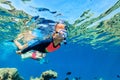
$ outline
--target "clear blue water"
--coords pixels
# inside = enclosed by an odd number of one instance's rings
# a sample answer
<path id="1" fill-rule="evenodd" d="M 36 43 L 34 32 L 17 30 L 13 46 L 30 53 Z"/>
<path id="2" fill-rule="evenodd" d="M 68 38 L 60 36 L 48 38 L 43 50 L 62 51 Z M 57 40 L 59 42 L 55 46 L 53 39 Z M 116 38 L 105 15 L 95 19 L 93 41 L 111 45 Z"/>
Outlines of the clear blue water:
<path id="1" fill-rule="evenodd" d="M 120 41 L 119 38 L 113 37 L 108 38 L 108 40 L 111 40 L 109 43 L 105 42 L 107 38 L 102 40 L 104 41 L 98 41 L 97 43 L 97 38 L 106 37 L 107 37 L 106 34 L 102 34 L 102 33 L 97 37 L 95 42 L 89 41 L 93 38 L 92 29 L 89 37 L 86 38 L 86 35 L 81 36 L 83 38 L 79 38 L 81 34 L 75 32 L 73 28 L 73 30 L 71 34 L 69 30 L 68 44 L 66 45 L 62 45 L 60 49 L 54 52 L 47 55 L 46 60 L 48 60 L 48 64 L 40 64 L 37 61 L 30 59 L 22 61 L 20 57 L 20 56 L 15 53 L 16 49 L 16 46 L 11 42 L 5 42 L 8 38 L 13 39 L 14 39 L 16 35 L 11 32 L 15 32 L 17 35 L 19 31 L 19 30 L 15 28 L 15 25 L 9 24 L 13 27 L 9 29 L 6 25 L 4 28 L 3 27 L 1 21 L 2 21 L 2 17 L 1 19 L 0 24 L 0 30 L 1 30 L 0 34 L 2 34 L 0 40 L 1 40 L 0 47 L 0 66 L 1 68 L 5 67 L 11 67 L 17 68 L 21 76 L 22 76 L 26 79 L 24 80 L 29 80 L 31 76 L 35 77 L 39 77 L 42 72 L 50 69 L 55 70 L 58 74 L 58 78 L 55 80 L 63 80 L 67 77 L 71 80 L 75 80 L 72 78 L 76 77 L 80 77 L 81 79 L 79 80 L 120 80 L 116 75 L 120 75 L 120 44 L 115 45 L 115 43 Z M 36 1 L 32 0 L 29 2 L 22 2 L 19 0 L 17 3 L 15 0 L 11 0 L 16 9 L 20 8 L 22 10 L 30 15 L 35 16 L 39 14 L 40 17 L 43 17 L 52 20 L 57 21 L 60 19 L 67 21 L 70 24 L 74 23 L 84 11 L 90 9 L 92 10 L 90 11 L 95 13 L 94 17 L 98 16 L 115 4 L 118 0 L 99 0 L 101 1 L 95 0 L 78 0 L 74 1 L 70 0 L 71 1 L 61 0 L 57 0 L 59 1 L 52 0 L 50 4 L 45 1 L 49 1 L 50 0 L 40 1 Z M 43 13 L 45 12 L 37 12 L 36 14 L 34 8 L 32 11 L 30 7 L 27 6 L 44 7 L 50 9 L 50 11 Z M 120 12 L 119 10 L 120 8 L 116 9 L 118 10 L 114 10 L 111 14 L 109 14 L 102 20 L 111 19 L 115 14 Z M 63 14 L 65 16 L 52 17 L 56 15 L 49 13 L 52 11 L 57 11 Z M 66 75 L 67 71 L 68 73 L 69 71 L 73 73 L 70 75 Z M 5 31 L 5 32 L 2 30 L 7 30 L 5 29 L 11 30 L 13 31 Z M 57 6 L 61 3 L 63 5 L 59 6 Z M 75 37 L 74 33 L 78 34 Z M 4 15 L 0 13 L 1 14 L 0 16 L 4 16 Z M 94 46 L 93 45 L 93 44 L 99 44 Z M 75 42 L 71 41 L 74 40 L 76 41 Z M 75 29 L 79 29 L 81 28 L 77 28 Z M 4 36 L 8 36 L 8 37 L 4 37 Z M 77 38 L 79 40 L 75 40 L 76 39 Z M 113 39 L 117 39 L 116 40 L 112 40 Z M 98 21 L 101 20 L 100 18 Z M 8 16 L 9 17 L 12 15 Z"/>
<path id="2" fill-rule="evenodd" d="M 113 48 L 113 47 L 109 50 L 105 51 L 105 50 L 98 49 L 100 50 L 94 50 L 90 47 L 92 46 L 86 45 L 82 46 L 73 44 L 75 45 L 67 44 L 69 45 L 62 46 L 61 49 L 57 50 L 57 51 L 52 53 L 47 56 L 47 60 L 49 60 L 48 64 L 40 64 L 36 61 L 32 60 L 29 60 L 21 61 L 20 56 L 15 54 L 14 50 L 8 53 L 6 52 L 7 53 L 6 58 L 0 61 L 1 65 L 0 67 L 13 67 L 17 68 L 20 74 L 21 75 L 26 79 L 24 80 L 29 80 L 29 77 L 32 76 L 37 77 L 39 76 L 41 72 L 51 69 L 56 70 L 54 71 L 58 72 L 58 76 L 57 80 L 64 80 L 66 77 L 66 73 L 69 71 L 73 73 L 69 76 L 70 80 L 75 77 L 81 77 L 81 80 L 94 80 L 95 77 L 99 78 L 103 78 L 103 80 L 119 80 L 119 78 L 117 78 L 117 75 L 120 74 L 120 68 L 119 59 L 120 55 L 119 52 L 115 52 L 112 50 L 118 49 L 119 51 L 119 48 Z M 5 49 L 4 51 L 1 51 L 1 55 L 4 55 L 5 51 L 4 53 Z"/>

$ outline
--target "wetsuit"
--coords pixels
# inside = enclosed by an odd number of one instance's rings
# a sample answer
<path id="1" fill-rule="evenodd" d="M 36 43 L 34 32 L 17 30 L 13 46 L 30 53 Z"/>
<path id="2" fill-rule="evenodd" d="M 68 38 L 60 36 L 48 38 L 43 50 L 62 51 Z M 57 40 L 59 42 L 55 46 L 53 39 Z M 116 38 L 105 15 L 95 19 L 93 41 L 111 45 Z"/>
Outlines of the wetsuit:
<path id="1" fill-rule="evenodd" d="M 22 54 L 23 52 L 23 54 L 31 50 L 34 50 L 39 51 L 43 53 L 52 52 L 56 50 L 60 47 L 60 45 L 59 43 L 56 47 L 55 45 L 54 47 L 53 40 L 52 38 L 48 39 L 42 41 L 38 40 L 38 41 L 30 45 L 26 48 L 21 51 Z"/>

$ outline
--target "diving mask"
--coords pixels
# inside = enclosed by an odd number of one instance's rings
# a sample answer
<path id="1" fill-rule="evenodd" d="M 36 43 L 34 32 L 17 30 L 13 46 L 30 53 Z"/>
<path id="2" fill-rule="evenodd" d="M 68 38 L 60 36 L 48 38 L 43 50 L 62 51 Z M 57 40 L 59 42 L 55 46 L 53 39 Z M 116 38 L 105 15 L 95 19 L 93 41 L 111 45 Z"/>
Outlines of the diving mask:
<path id="1" fill-rule="evenodd" d="M 60 30 L 57 32 L 56 33 L 63 38 L 65 39 L 63 41 L 65 45 L 67 42 L 66 43 L 67 31 L 62 29 L 63 30 Z"/>

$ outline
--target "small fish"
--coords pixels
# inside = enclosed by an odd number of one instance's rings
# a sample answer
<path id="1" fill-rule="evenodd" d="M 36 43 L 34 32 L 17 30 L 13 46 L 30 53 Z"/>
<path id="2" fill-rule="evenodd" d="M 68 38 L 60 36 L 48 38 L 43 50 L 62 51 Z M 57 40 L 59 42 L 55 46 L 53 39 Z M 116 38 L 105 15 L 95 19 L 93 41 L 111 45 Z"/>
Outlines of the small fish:
<path id="1" fill-rule="evenodd" d="M 67 72 L 66 75 L 71 75 L 71 72 Z"/>
<path id="2" fill-rule="evenodd" d="M 120 78 L 120 75 L 117 75 L 117 78 Z"/>

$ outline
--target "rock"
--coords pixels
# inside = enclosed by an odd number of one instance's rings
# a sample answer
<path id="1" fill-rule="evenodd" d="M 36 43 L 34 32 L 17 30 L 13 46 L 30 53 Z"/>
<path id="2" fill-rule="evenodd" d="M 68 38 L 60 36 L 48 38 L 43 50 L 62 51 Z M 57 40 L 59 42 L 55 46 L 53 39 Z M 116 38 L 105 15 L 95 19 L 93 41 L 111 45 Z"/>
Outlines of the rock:
<path id="1" fill-rule="evenodd" d="M 0 80 L 24 80 L 19 74 L 16 68 L 0 68 Z"/>
<path id="2" fill-rule="evenodd" d="M 48 71 L 43 72 L 40 77 L 41 78 L 36 77 L 38 78 L 32 78 L 29 80 L 48 80 L 57 78 L 57 72 L 56 72 L 52 70 L 48 70 Z"/>

